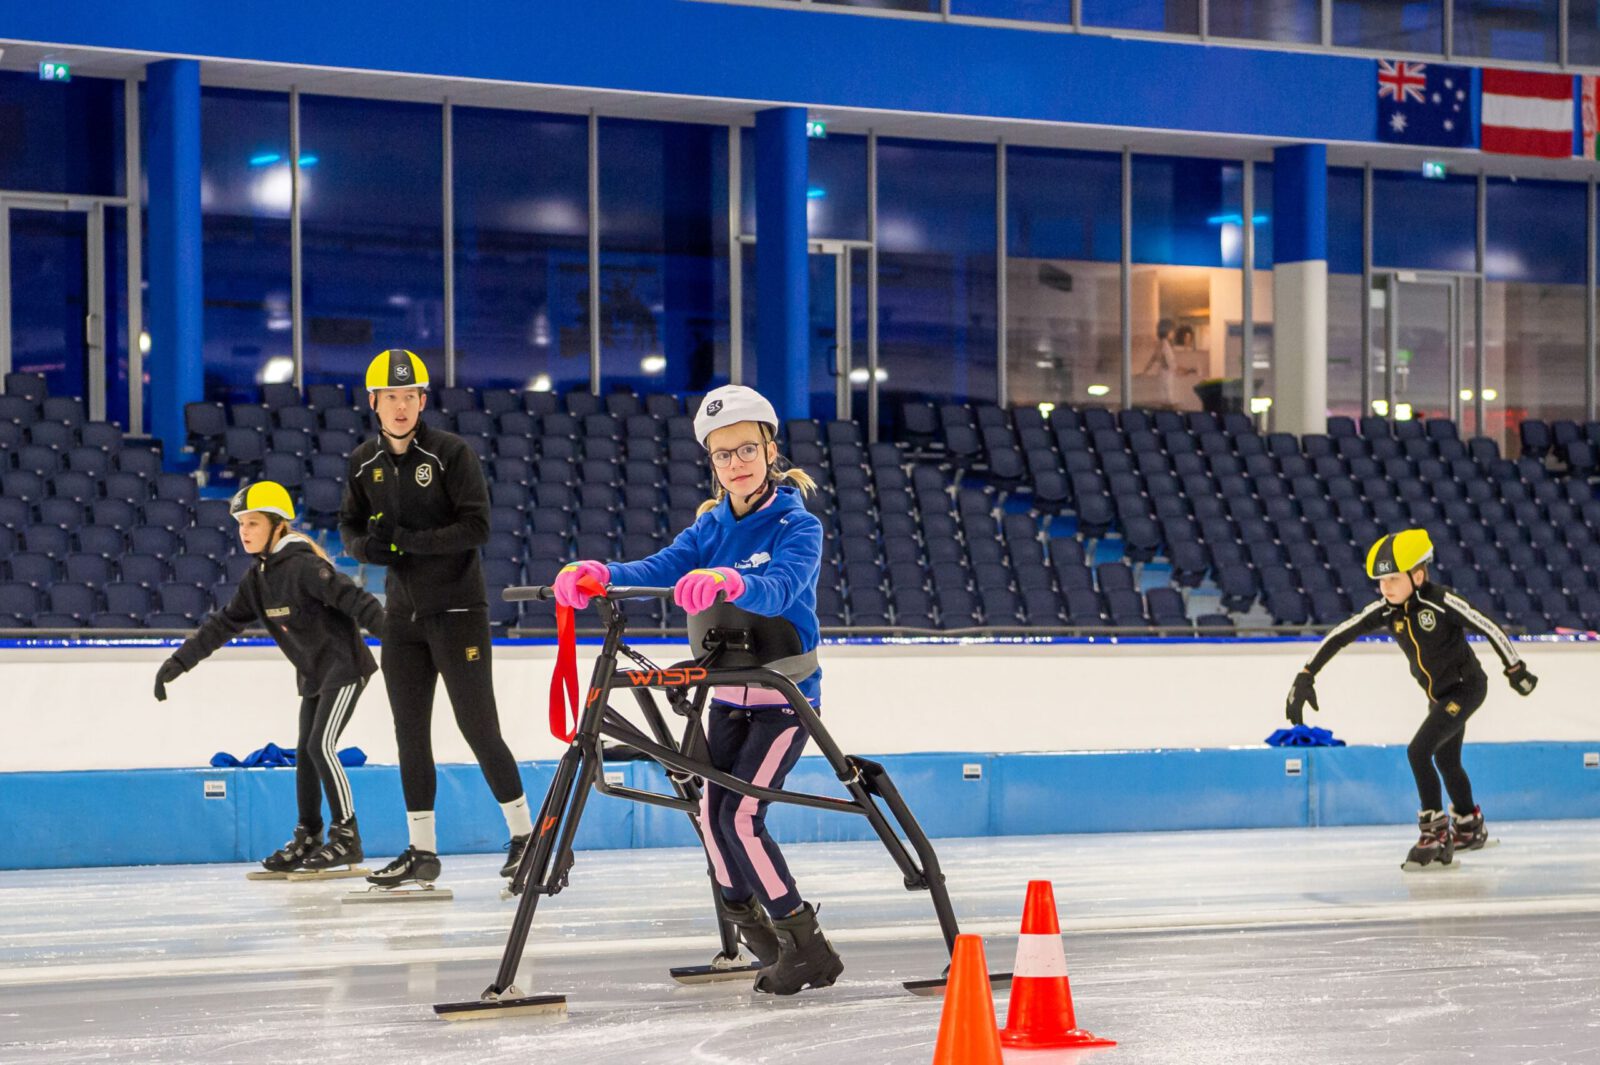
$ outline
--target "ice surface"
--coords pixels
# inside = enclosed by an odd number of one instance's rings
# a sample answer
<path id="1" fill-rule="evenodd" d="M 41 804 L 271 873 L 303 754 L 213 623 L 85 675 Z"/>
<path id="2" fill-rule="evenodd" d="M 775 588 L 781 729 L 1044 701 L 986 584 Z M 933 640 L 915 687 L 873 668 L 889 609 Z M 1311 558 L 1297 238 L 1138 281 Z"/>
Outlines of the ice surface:
<path id="1" fill-rule="evenodd" d="M 900 980 L 937 975 L 946 960 L 926 893 L 908 893 L 880 846 L 852 843 L 789 847 L 790 862 L 847 964 L 837 987 L 778 1001 L 739 985 L 675 986 L 668 967 L 709 961 L 716 948 L 703 858 L 695 851 L 580 852 L 568 891 L 542 902 L 518 986 L 569 995 L 568 1016 L 447 1024 L 432 1015 L 432 1003 L 476 998 L 494 974 L 514 904 L 499 900 L 496 856 L 446 858 L 444 880 L 457 893 L 453 903 L 352 907 L 339 904 L 351 882 L 246 882 L 242 865 L 0 873 L 0 1062 L 416 1062 L 420 1065 L 487 1065 L 494 1062 L 631 1063 L 906 1063 L 931 1061 L 941 1003 L 904 993 Z M 987 839 L 936 841 L 964 930 L 984 934 L 991 970 L 1008 970 L 1027 879 L 1054 881 L 1080 1025 L 1123 1044 L 1087 1057 L 1101 1063 L 1600 1062 L 1600 823 L 1494 823 L 1501 846 L 1465 856 L 1458 871 L 1405 875 L 1397 867 L 1414 834 L 1410 827 Z M 1007 1053 L 1008 1063 L 1085 1061 L 1060 1052 Z"/>

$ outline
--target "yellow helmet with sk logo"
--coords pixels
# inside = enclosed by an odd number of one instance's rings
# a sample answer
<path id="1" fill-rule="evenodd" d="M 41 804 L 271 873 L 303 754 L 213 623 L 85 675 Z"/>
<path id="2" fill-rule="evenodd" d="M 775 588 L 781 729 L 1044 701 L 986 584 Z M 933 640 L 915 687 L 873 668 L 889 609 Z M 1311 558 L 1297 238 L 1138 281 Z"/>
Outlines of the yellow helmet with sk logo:
<path id="1" fill-rule="evenodd" d="M 405 349 L 390 349 L 381 353 L 370 362 L 365 375 L 365 387 L 370 392 L 395 388 L 418 388 L 426 391 L 430 385 L 428 371 L 422 360 L 415 354 Z"/>
<path id="2" fill-rule="evenodd" d="M 1377 579 L 1390 574 L 1407 573 L 1433 559 L 1434 550 L 1430 535 L 1425 529 L 1410 529 L 1397 533 L 1383 536 L 1370 548 L 1366 560 L 1366 571 L 1369 578 Z"/>

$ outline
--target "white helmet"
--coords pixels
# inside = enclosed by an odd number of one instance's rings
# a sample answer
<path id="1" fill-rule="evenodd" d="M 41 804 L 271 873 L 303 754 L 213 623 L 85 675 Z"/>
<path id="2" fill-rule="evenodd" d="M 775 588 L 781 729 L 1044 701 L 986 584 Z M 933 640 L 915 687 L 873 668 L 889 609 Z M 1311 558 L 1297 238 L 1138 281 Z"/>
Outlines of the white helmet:
<path id="1" fill-rule="evenodd" d="M 775 438 L 779 428 L 777 414 L 771 403 L 752 388 L 740 385 L 724 385 L 707 393 L 694 419 L 694 429 L 697 440 L 705 448 L 710 434 L 719 428 L 747 421 L 753 421 L 766 425 Z"/>

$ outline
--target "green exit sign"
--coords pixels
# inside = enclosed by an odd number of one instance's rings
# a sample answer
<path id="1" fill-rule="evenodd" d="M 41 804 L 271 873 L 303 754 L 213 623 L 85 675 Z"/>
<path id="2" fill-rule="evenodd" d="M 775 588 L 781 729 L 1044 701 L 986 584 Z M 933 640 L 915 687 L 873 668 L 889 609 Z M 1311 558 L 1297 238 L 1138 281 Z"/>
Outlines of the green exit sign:
<path id="1" fill-rule="evenodd" d="M 1424 161 L 1422 165 L 1422 176 L 1427 179 L 1444 180 L 1447 176 L 1447 166 L 1444 162 L 1436 161 Z"/>
<path id="2" fill-rule="evenodd" d="M 827 136 L 827 125 L 825 121 L 819 120 L 808 120 L 806 124 L 806 133 L 808 138 L 815 139 L 825 139 Z"/>
<path id="3" fill-rule="evenodd" d="M 44 81 L 67 82 L 71 80 L 70 65 L 64 62 L 46 61 L 39 64 L 39 79 Z"/>

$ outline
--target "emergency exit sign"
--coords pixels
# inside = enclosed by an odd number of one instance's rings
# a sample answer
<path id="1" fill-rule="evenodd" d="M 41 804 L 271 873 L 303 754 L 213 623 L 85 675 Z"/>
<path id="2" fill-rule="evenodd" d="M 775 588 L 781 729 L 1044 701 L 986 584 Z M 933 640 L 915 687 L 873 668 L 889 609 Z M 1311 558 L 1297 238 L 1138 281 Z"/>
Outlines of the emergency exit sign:
<path id="1" fill-rule="evenodd" d="M 806 133 L 808 138 L 813 139 L 825 139 L 827 136 L 827 125 L 825 121 L 819 120 L 808 120 L 806 124 Z"/>
<path id="2" fill-rule="evenodd" d="M 1446 163 L 1439 161 L 1424 161 L 1422 165 L 1422 176 L 1427 179 L 1444 180 L 1448 172 Z"/>
<path id="3" fill-rule="evenodd" d="M 69 82 L 71 78 L 70 66 L 66 62 L 44 61 L 39 64 L 39 76 L 42 81 Z"/>

